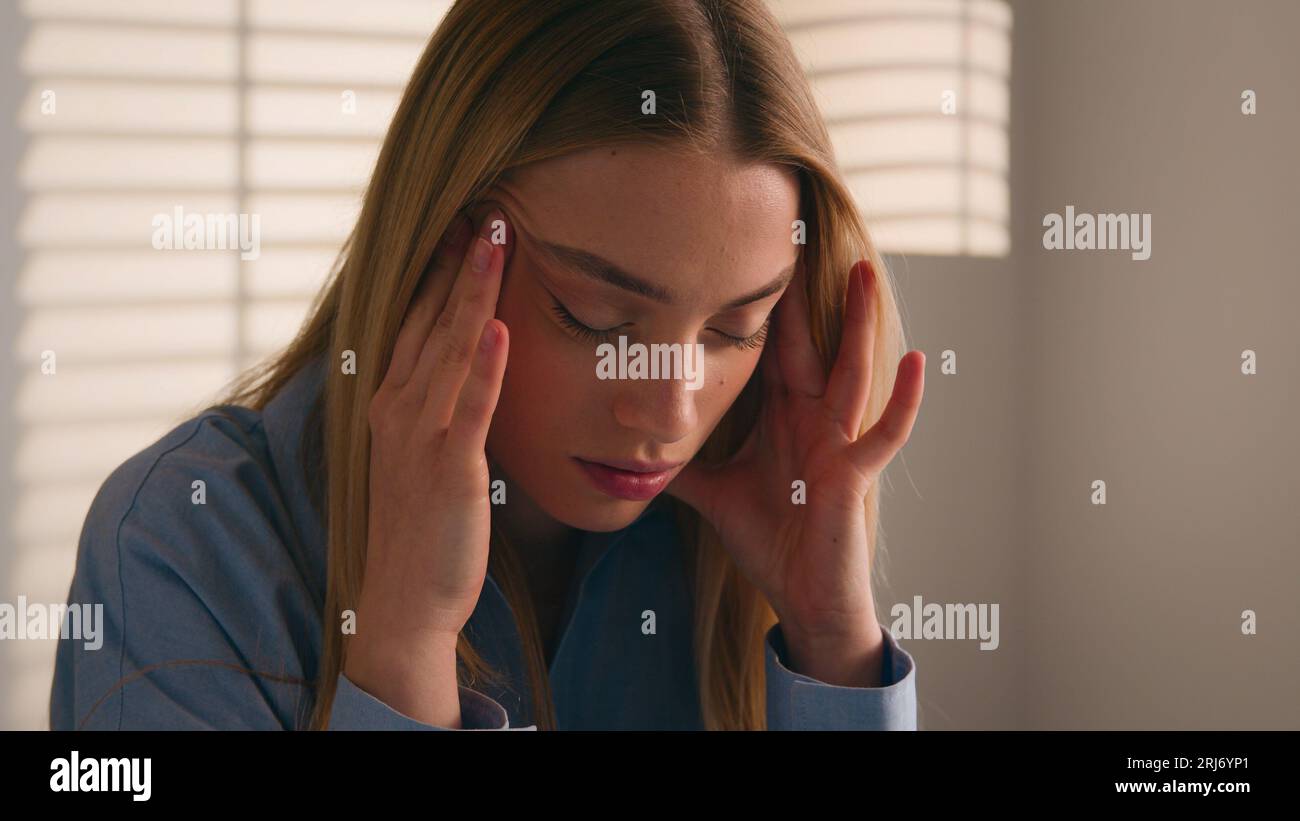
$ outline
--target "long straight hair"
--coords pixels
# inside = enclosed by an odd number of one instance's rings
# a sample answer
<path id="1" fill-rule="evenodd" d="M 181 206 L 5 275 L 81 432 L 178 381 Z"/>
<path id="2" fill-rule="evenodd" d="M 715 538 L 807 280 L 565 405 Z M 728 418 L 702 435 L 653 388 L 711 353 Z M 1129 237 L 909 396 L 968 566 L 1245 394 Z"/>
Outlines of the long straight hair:
<path id="1" fill-rule="evenodd" d="M 368 406 L 388 367 L 401 321 L 445 229 L 513 167 L 589 148 L 618 143 L 654 143 L 682 151 L 725 152 L 744 161 L 781 164 L 797 172 L 807 240 L 801 251 L 813 339 L 827 374 L 838 350 L 849 271 L 857 259 L 868 259 L 875 266 L 878 309 L 870 390 L 863 430 L 879 418 L 888 400 L 905 342 L 893 284 L 834 161 L 832 145 L 805 75 L 784 32 L 761 0 L 457 0 L 433 34 L 405 90 L 382 146 L 354 227 L 298 334 L 283 351 L 240 375 L 223 401 L 261 409 L 302 368 L 324 353 L 329 365 L 316 434 L 324 480 L 316 495 L 328 538 L 328 580 L 311 728 L 325 729 L 347 648 L 340 615 L 358 604 L 366 552 L 369 466 Z M 764 634 L 778 619 L 763 595 L 740 574 L 707 521 L 675 499 L 670 503 L 686 549 L 694 606 L 693 640 L 701 715 L 706 729 L 762 729 L 766 726 Z M 535 724 L 541 729 L 555 729 L 555 716 L 535 613 L 518 557 L 493 526 L 488 567 L 513 609 L 522 640 Z M 696 457 L 711 464 L 735 453 L 755 421 L 761 398 L 761 371 L 757 371 Z M 460 634 L 456 677 L 464 685 L 501 678 Z M 873 568 L 879 534 L 879 483 L 874 483 L 864 503 Z M 344 351 L 355 353 L 355 374 L 342 373 Z"/>

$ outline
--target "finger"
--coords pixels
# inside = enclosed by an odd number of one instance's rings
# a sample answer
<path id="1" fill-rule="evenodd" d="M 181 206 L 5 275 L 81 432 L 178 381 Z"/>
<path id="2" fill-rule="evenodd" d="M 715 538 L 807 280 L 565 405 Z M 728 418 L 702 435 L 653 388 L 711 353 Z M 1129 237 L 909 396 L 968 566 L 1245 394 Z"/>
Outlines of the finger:
<path id="1" fill-rule="evenodd" d="M 461 384 L 469 368 L 484 323 L 495 314 L 501 283 L 502 249 L 489 240 L 504 221 L 498 212 L 484 220 L 477 237 L 470 242 L 450 294 L 416 366 L 412 382 L 425 384 L 424 407 L 430 423 L 439 429 L 448 425 Z M 479 270 L 477 266 L 481 261 L 486 266 Z"/>
<path id="2" fill-rule="evenodd" d="M 776 307 L 778 316 L 776 346 L 783 381 L 788 391 L 807 396 L 820 397 L 825 391 L 825 376 L 820 358 L 812 340 L 808 317 L 809 310 L 805 287 L 806 279 L 801 266 Z"/>
<path id="3" fill-rule="evenodd" d="M 923 395 L 925 356 L 922 351 L 910 351 L 901 359 L 890 400 L 880 418 L 863 436 L 850 446 L 850 458 L 861 472 L 874 476 L 884 469 L 908 439 L 917 416 Z"/>
<path id="4" fill-rule="evenodd" d="M 856 263 L 851 273 L 845 307 L 843 328 L 839 351 L 829 379 L 826 395 L 828 408 L 848 439 L 853 440 L 857 438 L 868 401 L 872 372 L 876 316 L 875 273 L 870 263 L 864 260 Z"/>
<path id="5" fill-rule="evenodd" d="M 448 441 L 449 453 L 456 454 L 468 464 L 485 457 L 486 439 L 499 397 L 508 354 L 508 328 L 498 319 L 489 319 L 484 325 L 476 346 L 472 365 L 458 395 L 448 429 Z"/>
<path id="6" fill-rule="evenodd" d="M 435 321 L 438 309 L 450 287 L 450 280 L 472 236 L 472 225 L 464 215 L 457 214 L 436 248 L 428 270 L 424 274 L 408 307 L 400 328 L 385 379 L 393 388 L 400 388 L 408 382 Z"/>

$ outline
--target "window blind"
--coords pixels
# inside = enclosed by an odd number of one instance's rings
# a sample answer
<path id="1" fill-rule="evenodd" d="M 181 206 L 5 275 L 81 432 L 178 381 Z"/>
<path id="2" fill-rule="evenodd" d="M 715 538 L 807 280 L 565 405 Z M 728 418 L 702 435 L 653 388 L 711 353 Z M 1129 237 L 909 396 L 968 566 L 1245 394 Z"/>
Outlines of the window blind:
<path id="1" fill-rule="evenodd" d="M 23 0 L 16 15 L 21 26 L 18 184 L 18 263 L 10 295 L 18 317 L 11 356 L 19 377 L 11 403 L 14 497 L 2 583 L 5 601 L 62 602 L 67 593 L 82 521 L 97 489 L 112 469 L 189 416 L 238 372 L 289 342 L 350 228 L 386 126 L 428 36 L 450 4 L 425 0 L 132 0 Z M 884 252 L 1003 255 L 1007 248 L 1007 130 L 1010 11 L 996 0 L 770 0 L 813 82 L 842 166 Z M 250 260 L 231 250 L 160 251 L 151 246 L 152 218 L 180 207 L 187 214 L 258 214 L 261 253 Z M 0 727 L 45 728 L 54 643 L 5 641 Z M 54 352 L 55 374 L 41 372 L 46 351 Z M 949 91 L 954 112 L 942 110 Z"/>

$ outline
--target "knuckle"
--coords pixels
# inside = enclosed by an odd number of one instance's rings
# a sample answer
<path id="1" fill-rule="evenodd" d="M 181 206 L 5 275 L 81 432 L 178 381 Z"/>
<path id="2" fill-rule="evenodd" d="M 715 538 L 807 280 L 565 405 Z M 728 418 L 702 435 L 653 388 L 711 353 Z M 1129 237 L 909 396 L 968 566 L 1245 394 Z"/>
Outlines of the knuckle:
<path id="1" fill-rule="evenodd" d="M 491 411 L 489 404 L 482 396 L 476 395 L 462 395 L 460 400 L 461 412 L 468 421 L 476 422 L 489 414 Z"/>
<path id="2" fill-rule="evenodd" d="M 449 336 L 455 332 L 457 308 L 454 304 L 449 303 L 439 314 L 434 324 L 434 332 L 439 337 Z"/>
<path id="3" fill-rule="evenodd" d="M 440 453 L 444 452 L 449 436 L 448 428 L 444 427 L 436 427 L 431 425 L 426 427 L 422 434 L 422 438 L 425 443 Z"/>
<path id="4" fill-rule="evenodd" d="M 464 365 L 469 359 L 472 352 L 472 345 L 460 335 L 453 334 L 446 337 L 441 347 L 440 360 L 443 365 L 451 367 L 459 367 Z"/>

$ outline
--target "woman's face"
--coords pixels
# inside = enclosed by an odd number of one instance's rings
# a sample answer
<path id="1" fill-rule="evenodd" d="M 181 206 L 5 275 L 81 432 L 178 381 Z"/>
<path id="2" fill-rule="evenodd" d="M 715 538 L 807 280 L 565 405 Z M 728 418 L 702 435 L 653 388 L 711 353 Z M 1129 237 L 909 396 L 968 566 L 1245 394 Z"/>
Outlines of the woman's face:
<path id="1" fill-rule="evenodd" d="M 506 213 L 512 247 L 496 314 L 509 328 L 508 366 L 488 440 L 488 456 L 506 473 L 510 505 L 522 490 L 531 504 L 559 522 L 582 530 L 611 531 L 628 526 L 698 451 L 751 377 L 764 345 L 765 323 L 795 272 L 799 247 L 792 240 L 792 222 L 798 218 L 799 188 L 794 172 L 775 165 L 735 166 L 725 160 L 685 155 L 650 146 L 620 146 L 593 149 L 519 168 L 485 197 Z M 662 379 L 600 378 L 598 347 L 608 341 L 616 351 L 622 334 L 628 345 L 702 344 L 698 374 L 683 370 Z"/>

